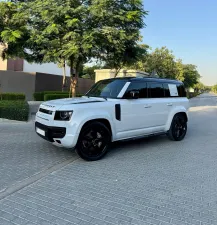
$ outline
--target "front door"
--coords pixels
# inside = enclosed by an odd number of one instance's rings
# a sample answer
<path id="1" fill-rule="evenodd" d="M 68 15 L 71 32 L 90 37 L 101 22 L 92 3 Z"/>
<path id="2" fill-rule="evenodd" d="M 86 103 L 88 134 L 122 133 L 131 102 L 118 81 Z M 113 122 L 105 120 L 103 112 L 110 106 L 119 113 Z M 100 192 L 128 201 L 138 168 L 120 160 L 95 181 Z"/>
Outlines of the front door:
<path id="1" fill-rule="evenodd" d="M 147 89 L 147 84 L 146 82 L 142 82 L 132 81 L 121 101 L 121 117 L 120 121 L 116 121 L 117 139 L 122 139 L 132 137 L 134 137 L 145 134 L 152 125 L 151 123 L 152 113 L 150 101 L 147 97 L 148 94 Z M 138 91 L 139 93 L 139 98 L 137 99 L 133 99 L 129 96 L 131 91 Z"/>

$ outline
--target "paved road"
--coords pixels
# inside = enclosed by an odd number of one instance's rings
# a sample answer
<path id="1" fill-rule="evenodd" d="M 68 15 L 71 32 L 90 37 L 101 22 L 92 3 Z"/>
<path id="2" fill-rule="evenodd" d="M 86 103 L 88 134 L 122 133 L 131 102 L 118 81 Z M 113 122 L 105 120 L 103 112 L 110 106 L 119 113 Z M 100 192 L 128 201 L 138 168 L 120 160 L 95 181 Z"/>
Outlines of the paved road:
<path id="1" fill-rule="evenodd" d="M 190 100 L 191 107 L 204 106 L 217 106 L 217 96 L 216 94 L 206 93 L 204 94 L 203 94 L 197 97 Z"/>
<path id="2" fill-rule="evenodd" d="M 18 181 L 31 176 L 36 172 L 44 171 L 47 167 L 70 158 L 76 161 L 56 170 L 52 169 L 50 173 L 41 172 L 41 178 L 20 190 L 8 195 L 0 201 L 0 224 L 6 225 L 45 224 L 53 225 L 88 224 L 118 224 L 167 225 L 171 224 L 176 225 L 217 225 L 217 194 L 216 190 L 217 184 L 217 118 L 216 95 L 205 94 L 195 99 L 191 100 L 191 104 L 198 107 L 191 108 L 188 134 L 185 140 L 179 143 L 170 141 L 164 136 L 132 141 L 116 143 L 104 159 L 96 162 L 86 162 L 80 159 L 72 152 L 55 148 L 37 138 L 31 128 L 31 124 L 0 124 L 0 142 L 1 150 L 0 167 L 1 187 L 11 186 L 14 180 Z"/>
<path id="3" fill-rule="evenodd" d="M 0 191 L 15 183 L 27 178 L 33 175 L 62 162 L 73 157 L 76 159 L 76 156 L 74 152 L 67 150 L 58 148 L 54 146 L 51 147 L 51 145 L 38 137 L 34 131 L 34 123 L 4 122 L 0 122 L 0 179 Z"/>

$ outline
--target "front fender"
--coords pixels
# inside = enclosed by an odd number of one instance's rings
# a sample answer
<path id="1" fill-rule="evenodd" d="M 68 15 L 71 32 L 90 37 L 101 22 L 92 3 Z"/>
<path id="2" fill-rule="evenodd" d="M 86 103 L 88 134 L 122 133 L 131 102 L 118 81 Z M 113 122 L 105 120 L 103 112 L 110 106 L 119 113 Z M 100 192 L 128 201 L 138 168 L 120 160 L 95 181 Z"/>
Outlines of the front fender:
<path id="1" fill-rule="evenodd" d="M 76 118 L 77 125 L 76 123 L 77 127 L 76 130 L 79 137 L 79 135 L 83 126 L 88 122 L 92 120 L 103 119 L 107 120 L 110 124 L 112 133 L 112 140 L 114 137 L 115 131 L 115 127 L 113 126 L 114 122 L 113 124 L 113 117 L 112 119 L 110 115 L 107 111 L 103 111 L 101 112 L 96 114 L 95 112 L 89 113 L 89 111 L 87 116 L 87 114 L 83 115 L 85 114 L 80 114 L 78 118 L 80 119 L 78 121 Z"/>
<path id="2" fill-rule="evenodd" d="M 185 113 L 188 119 L 188 112 L 185 107 L 179 106 L 174 108 L 173 108 L 169 114 L 167 122 L 165 127 L 165 131 L 168 131 L 170 129 L 172 121 L 175 115 L 179 113 Z"/>

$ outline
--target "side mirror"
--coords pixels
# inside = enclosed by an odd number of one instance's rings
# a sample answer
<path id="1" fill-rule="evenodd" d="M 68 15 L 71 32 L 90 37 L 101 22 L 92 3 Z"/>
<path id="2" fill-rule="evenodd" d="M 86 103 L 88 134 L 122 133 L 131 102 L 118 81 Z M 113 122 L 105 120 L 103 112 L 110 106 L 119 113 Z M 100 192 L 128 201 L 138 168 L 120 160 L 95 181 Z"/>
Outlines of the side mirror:
<path id="1" fill-rule="evenodd" d="M 139 91 L 131 91 L 130 94 L 130 98 L 133 99 L 138 99 L 139 97 Z"/>

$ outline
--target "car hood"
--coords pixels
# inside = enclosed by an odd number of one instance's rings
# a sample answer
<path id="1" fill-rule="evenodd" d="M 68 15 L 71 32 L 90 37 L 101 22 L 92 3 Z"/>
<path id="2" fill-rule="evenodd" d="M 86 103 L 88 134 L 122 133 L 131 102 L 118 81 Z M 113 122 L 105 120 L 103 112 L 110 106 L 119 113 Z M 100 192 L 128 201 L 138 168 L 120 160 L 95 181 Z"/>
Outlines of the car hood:
<path id="1" fill-rule="evenodd" d="M 88 98 L 89 97 L 81 97 L 77 98 L 70 98 L 54 100 L 48 101 L 43 103 L 44 106 L 59 106 L 75 104 L 82 104 L 89 103 L 102 102 L 106 101 L 105 99 L 92 97 Z"/>

